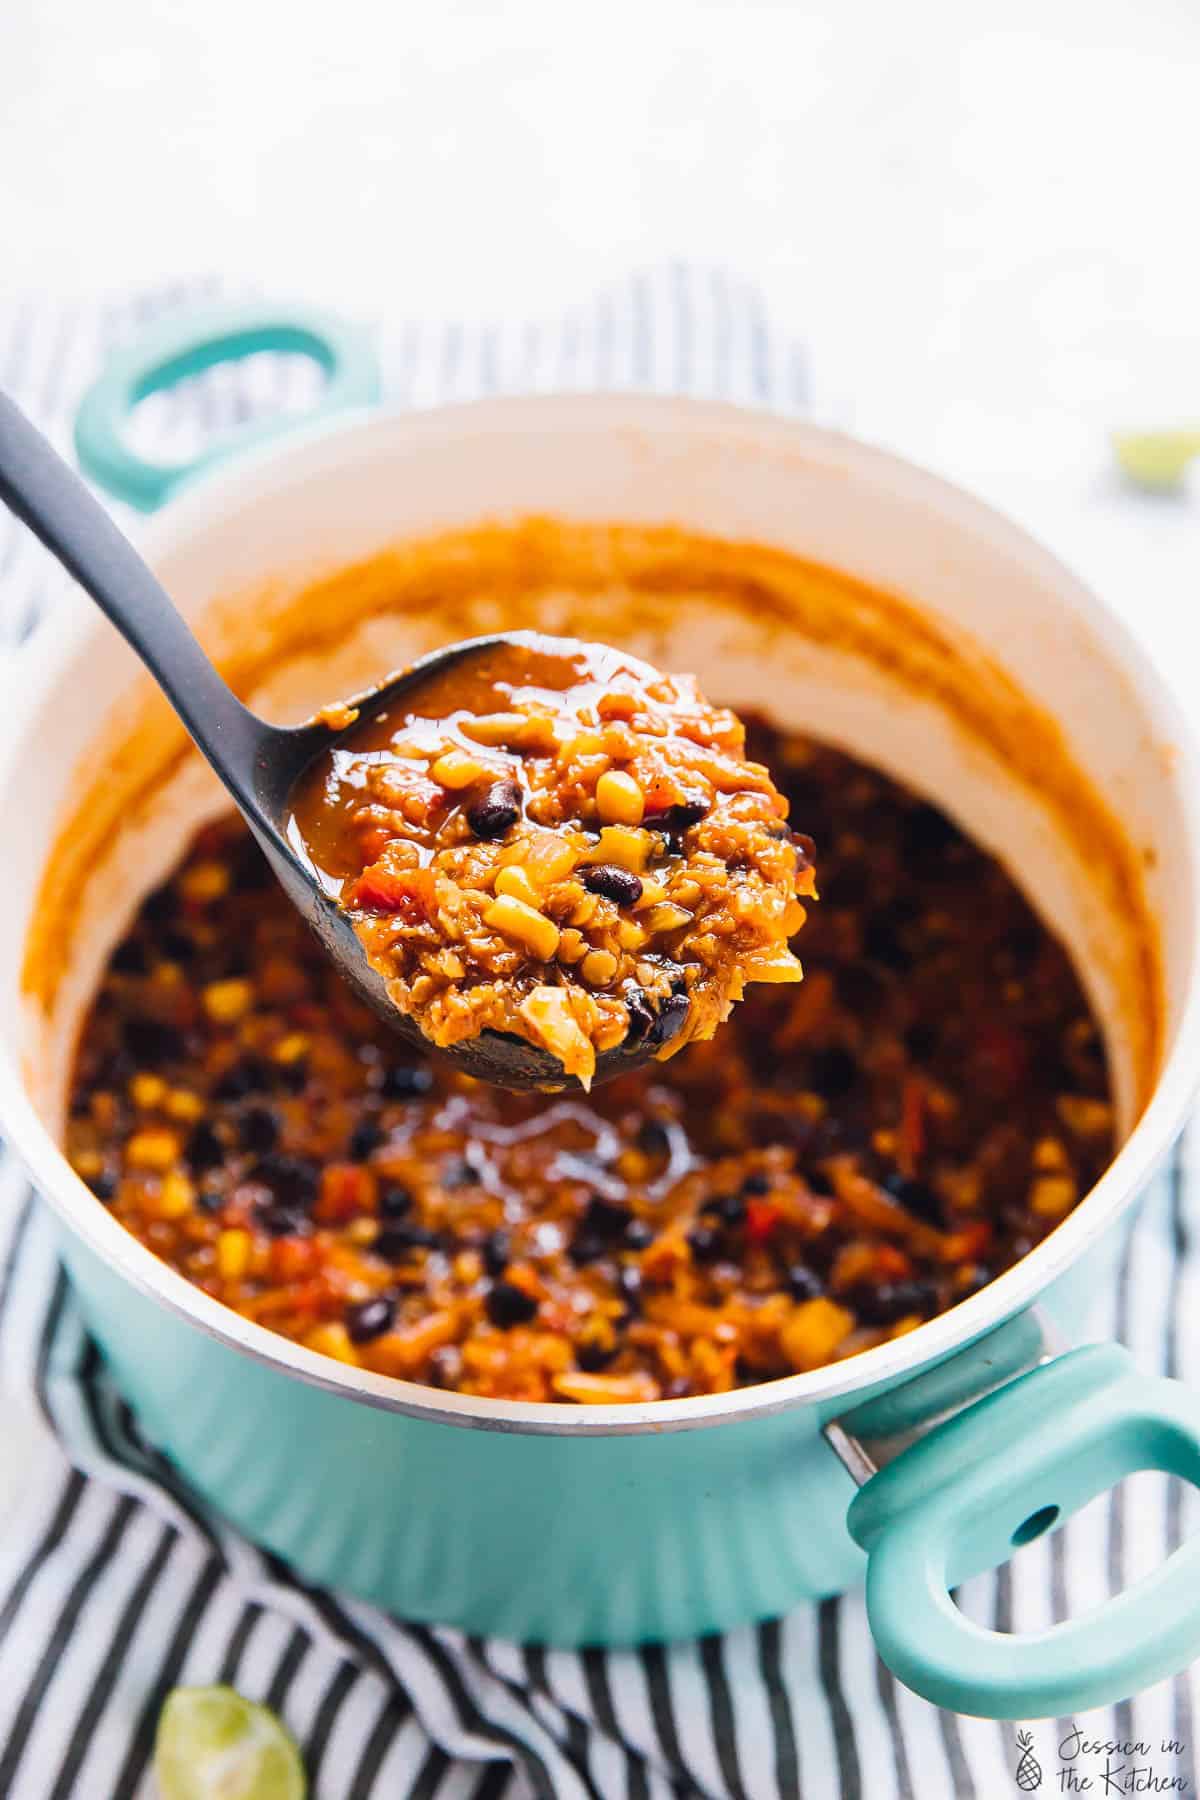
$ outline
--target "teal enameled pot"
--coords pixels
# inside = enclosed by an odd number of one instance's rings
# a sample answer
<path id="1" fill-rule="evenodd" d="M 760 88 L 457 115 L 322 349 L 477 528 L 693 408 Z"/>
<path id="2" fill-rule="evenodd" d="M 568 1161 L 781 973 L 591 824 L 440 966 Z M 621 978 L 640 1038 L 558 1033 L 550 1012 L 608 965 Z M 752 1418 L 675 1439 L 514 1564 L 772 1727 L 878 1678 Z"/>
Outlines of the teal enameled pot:
<path id="1" fill-rule="evenodd" d="M 678 399 L 609 395 L 506 398 L 405 415 L 378 409 L 370 351 L 341 325 L 316 316 L 241 310 L 174 324 L 111 367 L 80 415 L 79 456 L 95 479 L 144 510 L 171 501 L 142 535 L 148 557 L 219 659 L 261 671 L 249 691 L 262 710 L 293 718 L 397 665 L 486 601 L 469 580 L 471 555 L 551 519 L 563 533 L 613 521 L 763 546 L 813 564 L 796 604 L 730 609 L 715 583 L 662 582 L 642 618 L 613 598 L 624 642 L 700 674 L 708 690 L 735 705 L 752 702 L 853 750 L 931 795 L 1031 883 L 1037 906 L 1072 948 L 1109 1043 L 1122 1129 L 1121 1151 L 1099 1185 L 1040 1247 L 985 1290 L 906 1337 L 827 1369 L 716 1397 L 599 1409 L 482 1401 L 350 1370 L 233 1315 L 174 1275 L 121 1229 L 72 1172 L 57 1146 L 66 1071 L 81 1008 L 125 919 L 221 798 L 117 636 L 82 602 L 43 626 L 8 671 L 0 728 L 5 874 L 0 887 L 0 1115 L 61 1227 L 63 1255 L 89 1323 L 148 1432 L 210 1503 L 313 1580 L 337 1585 L 410 1617 L 550 1644 L 623 1643 L 693 1635 L 779 1612 L 866 1578 L 871 1622 L 884 1657 L 921 1694 L 962 1711 L 1031 1718 L 1126 1696 L 1200 1652 L 1200 1585 L 1194 1544 L 1091 1618 L 1019 1640 L 979 1630 L 949 1600 L 953 1583 L 996 1562 L 1135 1468 L 1158 1467 L 1200 1482 L 1200 1405 L 1179 1384 L 1143 1380 L 1114 1345 L 1049 1353 L 1050 1320 L 1071 1339 L 1072 1292 L 1102 1256 L 1184 1118 L 1200 1048 L 1200 832 L 1196 751 L 1168 688 L 1128 632 L 1063 567 L 1010 523 L 931 476 L 847 438 L 767 415 Z M 264 428 L 197 465 L 148 467 L 125 445 L 124 414 L 145 393 L 221 358 L 275 346 L 314 354 L 330 377 L 322 417 Z M 403 588 L 423 579 L 414 542 L 437 542 L 456 597 L 453 619 L 427 606 L 357 612 L 337 571 L 369 560 L 370 580 Z M 579 604 L 568 580 L 544 597 L 544 621 L 569 630 Z M 879 654 L 879 607 L 900 623 L 909 666 Z M 83 796 L 95 796 L 82 839 L 64 852 L 60 831 Z M 960 678 L 973 705 L 950 703 Z"/>

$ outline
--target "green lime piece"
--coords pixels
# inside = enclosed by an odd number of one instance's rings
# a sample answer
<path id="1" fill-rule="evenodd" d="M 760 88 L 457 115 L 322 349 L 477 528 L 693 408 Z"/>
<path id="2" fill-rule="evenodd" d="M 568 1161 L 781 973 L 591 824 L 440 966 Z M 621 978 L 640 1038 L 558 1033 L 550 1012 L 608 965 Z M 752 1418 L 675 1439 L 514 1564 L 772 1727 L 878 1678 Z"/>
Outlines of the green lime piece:
<path id="1" fill-rule="evenodd" d="M 1144 488 L 1161 492 L 1171 491 L 1182 483 L 1189 463 L 1200 453 L 1200 431 L 1193 429 L 1168 429 L 1156 431 L 1133 431 L 1114 433 L 1112 440 L 1117 461 L 1127 478 Z"/>
<path id="2" fill-rule="evenodd" d="M 153 1765 L 163 1800 L 305 1800 L 307 1783 L 300 1755 L 293 1738 L 275 1714 L 225 1686 L 176 1688 L 168 1696 L 160 1713 Z"/>

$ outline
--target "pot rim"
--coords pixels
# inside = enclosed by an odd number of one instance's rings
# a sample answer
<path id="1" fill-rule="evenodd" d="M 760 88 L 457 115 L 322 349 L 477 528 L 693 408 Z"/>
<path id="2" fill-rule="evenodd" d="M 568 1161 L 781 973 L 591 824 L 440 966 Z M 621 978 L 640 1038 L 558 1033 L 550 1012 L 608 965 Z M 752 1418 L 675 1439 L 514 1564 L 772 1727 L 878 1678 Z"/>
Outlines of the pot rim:
<path id="1" fill-rule="evenodd" d="M 246 1320 L 180 1277 L 119 1225 L 74 1172 L 29 1098 L 13 1057 L 0 1057 L 0 1117 L 37 1190 L 85 1245 L 119 1276 L 205 1333 L 279 1372 L 362 1404 L 435 1422 L 518 1433 L 589 1437 L 672 1432 L 755 1418 L 815 1404 L 831 1417 L 835 1400 L 894 1383 L 966 1346 L 1034 1300 L 1130 1205 L 1173 1140 L 1200 1082 L 1200 959 L 1194 948 L 1174 1041 L 1141 1116 L 1102 1178 L 1049 1237 L 985 1288 L 903 1337 L 817 1370 L 719 1394 L 650 1403 L 590 1407 L 498 1400 L 444 1391 L 346 1366 Z M 839 431 L 737 404 L 649 394 L 564 393 L 481 398 L 413 411 L 396 407 L 340 416 L 250 451 L 197 481 L 139 535 L 152 566 L 200 535 L 234 492 L 242 506 L 284 479 L 318 471 L 340 444 L 399 432 L 414 445 L 428 435 L 486 428 L 504 432 L 531 421 L 549 431 L 584 413 L 588 429 L 622 429 L 659 438 L 673 427 L 679 435 L 750 433 L 756 444 L 841 467 L 850 476 L 874 478 L 934 512 L 961 520 L 1041 573 L 1133 677 L 1175 750 L 1173 774 L 1186 824 L 1189 854 L 1200 886 L 1200 750 L 1175 693 L 1128 627 L 1038 540 L 984 502 L 926 469 Z M 0 756 L 0 784 L 43 692 L 55 681 L 88 628 L 103 629 L 97 616 L 65 609 L 43 623 L 19 654 L 20 686 L 8 694 Z"/>

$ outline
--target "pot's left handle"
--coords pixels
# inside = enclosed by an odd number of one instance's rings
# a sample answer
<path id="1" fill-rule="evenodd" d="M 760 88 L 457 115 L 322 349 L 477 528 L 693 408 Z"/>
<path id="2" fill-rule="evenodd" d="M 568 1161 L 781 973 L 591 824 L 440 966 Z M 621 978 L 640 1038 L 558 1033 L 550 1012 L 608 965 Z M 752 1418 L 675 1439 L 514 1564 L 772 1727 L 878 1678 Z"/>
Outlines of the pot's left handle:
<path id="1" fill-rule="evenodd" d="M 114 354 L 82 401 L 75 423 L 75 448 L 82 471 L 111 495 L 146 512 L 156 509 L 196 476 L 240 450 L 295 431 L 329 415 L 376 404 L 380 395 L 380 374 L 373 342 L 367 332 L 332 314 L 308 307 L 260 303 L 235 303 L 180 309 L 144 331 L 126 348 Z M 189 459 L 159 463 L 139 455 L 127 441 L 126 430 L 131 411 L 149 395 L 221 363 L 232 362 L 263 350 L 308 355 L 327 377 L 315 405 L 302 415 L 280 414 L 248 422 Z"/>
<path id="2" fill-rule="evenodd" d="M 1028 1371 L 942 1423 L 869 1478 L 848 1510 L 849 1530 L 868 1555 L 867 1606 L 873 1635 L 882 1658 L 905 1683 L 933 1703 L 963 1713 L 1000 1718 L 1050 1717 L 1123 1699 L 1189 1665 L 1200 1653 L 1200 1539 L 1191 1539 L 1149 1575 L 1086 1614 L 1035 1634 L 1007 1635 L 982 1629 L 957 1609 L 950 1592 L 961 1580 L 997 1565 L 1132 1472 L 1154 1468 L 1200 1485 L 1200 1399 L 1177 1381 L 1140 1376 L 1124 1349 L 1107 1344 L 1075 1350 Z M 834 1430 L 853 1445 L 853 1418 Z"/>

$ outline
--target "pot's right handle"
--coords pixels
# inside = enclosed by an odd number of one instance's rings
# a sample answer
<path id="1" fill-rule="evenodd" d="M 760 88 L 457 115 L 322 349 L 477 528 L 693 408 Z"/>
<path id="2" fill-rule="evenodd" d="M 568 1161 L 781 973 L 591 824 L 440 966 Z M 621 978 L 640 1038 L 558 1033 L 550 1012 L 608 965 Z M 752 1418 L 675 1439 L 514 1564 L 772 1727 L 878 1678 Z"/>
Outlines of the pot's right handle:
<path id="1" fill-rule="evenodd" d="M 84 398 L 75 421 L 75 448 L 82 471 L 111 495 L 143 511 L 153 511 L 198 476 L 240 450 L 291 433 L 330 415 L 374 404 L 380 396 L 380 373 L 372 340 L 365 331 L 333 314 L 306 306 L 253 303 L 219 303 L 180 309 L 143 331 L 132 344 L 113 355 Z M 250 421 L 187 460 L 160 463 L 140 456 L 126 441 L 126 429 L 132 409 L 149 395 L 214 366 L 264 351 L 298 353 L 312 358 L 326 375 L 325 383 L 315 403 L 302 417 L 284 413 Z"/>
<path id="2" fill-rule="evenodd" d="M 1124 1349 L 1105 1344 L 1071 1351 L 1023 1374 L 942 1423 L 870 1478 L 849 1507 L 848 1529 L 868 1554 L 867 1603 L 872 1631 L 882 1658 L 907 1685 L 935 1704 L 963 1713 L 999 1718 L 1051 1717 L 1123 1699 L 1186 1666 L 1200 1654 L 1200 1538 L 1179 1547 L 1158 1569 L 1089 1613 L 1034 1634 L 1008 1635 L 985 1630 L 962 1615 L 949 1592 L 960 1580 L 999 1564 L 1133 1471 L 1154 1468 L 1200 1484 L 1200 1400 L 1178 1381 L 1140 1376 Z"/>

